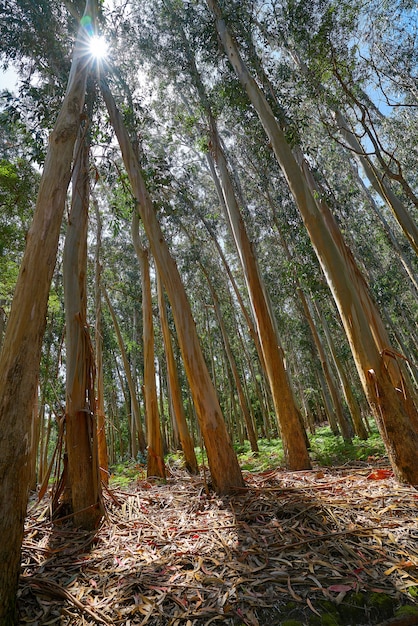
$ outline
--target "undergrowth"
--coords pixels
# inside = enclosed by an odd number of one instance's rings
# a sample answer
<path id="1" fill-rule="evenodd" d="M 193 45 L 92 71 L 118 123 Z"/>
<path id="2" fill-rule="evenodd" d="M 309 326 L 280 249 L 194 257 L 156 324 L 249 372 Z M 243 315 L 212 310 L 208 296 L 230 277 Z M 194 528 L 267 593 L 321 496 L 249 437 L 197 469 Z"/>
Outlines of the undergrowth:
<path id="1" fill-rule="evenodd" d="M 368 462 L 379 459 L 385 456 L 385 449 L 376 426 L 373 422 L 368 440 L 361 440 L 355 436 L 351 442 L 346 441 L 340 436 L 335 436 L 328 426 L 317 428 L 314 435 L 309 435 L 310 449 L 310 456 L 315 465 L 327 467 L 339 466 L 356 462 Z M 258 439 L 259 452 L 253 452 L 248 441 L 234 445 L 240 465 L 243 470 L 254 472 L 262 472 L 285 466 L 282 442 L 278 439 Z M 111 470 L 111 486 L 124 488 L 134 481 L 146 479 L 146 468 L 145 457 L 138 460 L 130 460 L 113 466 Z M 178 466 L 182 464 L 182 453 L 171 453 L 166 458 L 167 465 Z M 206 451 L 197 446 L 196 453 L 199 465 L 207 465 Z"/>

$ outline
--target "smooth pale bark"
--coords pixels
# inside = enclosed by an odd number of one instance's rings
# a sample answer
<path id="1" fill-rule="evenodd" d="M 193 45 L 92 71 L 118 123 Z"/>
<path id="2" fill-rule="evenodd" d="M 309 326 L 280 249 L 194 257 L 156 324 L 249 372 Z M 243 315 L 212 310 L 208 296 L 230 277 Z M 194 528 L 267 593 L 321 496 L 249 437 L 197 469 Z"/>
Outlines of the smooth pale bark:
<path id="1" fill-rule="evenodd" d="M 138 212 L 134 209 L 131 232 L 135 251 L 140 268 L 141 275 L 142 289 L 143 335 L 144 377 L 144 388 L 147 440 L 147 477 L 153 476 L 165 479 L 165 471 L 163 445 L 160 427 L 155 370 L 154 330 L 153 325 L 152 299 L 148 250 L 141 244 L 139 236 L 139 219 Z"/>
<path id="2" fill-rule="evenodd" d="M 102 314 L 101 285 L 101 275 L 102 269 L 100 261 L 101 239 L 102 226 L 99 208 L 97 200 L 93 198 L 93 203 L 95 211 L 97 227 L 95 255 L 95 353 L 96 375 L 96 408 L 97 430 L 98 452 L 98 460 L 101 480 L 107 486 L 109 482 L 109 468 L 107 444 L 106 440 L 104 394 L 103 357 Z"/>
<path id="3" fill-rule="evenodd" d="M 337 224 L 323 199 L 301 150 L 296 147 L 294 155 L 265 97 L 244 63 L 236 43 L 227 30 L 216 0 L 206 0 L 215 18 L 217 30 L 229 60 L 255 108 L 294 198 L 338 308 L 350 345 L 364 391 L 374 414 L 392 466 L 398 479 L 413 484 L 418 484 L 418 465 L 416 461 L 418 450 L 418 415 L 402 374 L 402 366 L 392 350 L 389 338 L 362 276 L 357 267 L 350 251 L 345 244 Z"/>
<path id="4" fill-rule="evenodd" d="M 63 277 L 66 332 L 66 450 L 68 463 L 67 488 L 69 488 L 74 524 L 87 530 L 95 529 L 102 514 L 100 503 L 101 495 L 98 456 L 95 399 L 95 374 L 94 355 L 87 323 L 87 295 L 86 291 L 88 210 L 89 206 L 89 145 L 85 136 L 86 128 L 81 128 L 80 138 L 76 145 L 77 160 L 74 166 L 72 180 L 72 200 L 63 253 Z"/>
<path id="5" fill-rule="evenodd" d="M 184 408 L 181 395 L 181 391 L 176 363 L 173 350 L 170 331 L 167 316 L 166 303 L 165 305 L 162 283 L 157 271 L 157 285 L 159 312 L 167 365 L 168 383 L 170 397 L 176 429 L 176 435 L 180 441 L 181 447 L 183 451 L 186 469 L 192 474 L 198 474 L 198 466 L 192 438 L 190 434 L 186 419 Z"/>
<path id="6" fill-rule="evenodd" d="M 183 360 L 206 449 L 214 488 L 219 493 L 227 493 L 245 486 L 236 456 L 226 429 L 216 392 L 211 380 L 204 360 L 191 311 L 190 305 L 175 262 L 170 253 L 166 243 L 150 196 L 146 188 L 138 160 L 119 112 L 107 85 L 102 79 L 101 84 L 102 93 L 114 128 L 118 139 L 126 169 L 131 183 L 133 193 L 138 203 L 138 208 L 156 265 L 162 280 L 170 302 L 174 319 Z"/>
<path id="7" fill-rule="evenodd" d="M 85 51 L 86 32 L 81 27 L 77 37 L 67 89 L 60 112 L 50 137 L 47 155 L 39 189 L 33 221 L 27 236 L 27 243 L 16 286 L 3 344 L 0 363 L 0 523 L 0 623 L 6 625 L 15 623 L 15 605 L 20 563 L 20 553 L 27 502 L 30 473 L 30 437 L 33 402 L 39 369 L 42 339 L 44 333 L 49 290 L 56 259 L 59 234 L 71 172 L 74 145 L 76 140 L 85 96 L 88 67 Z M 87 0 L 85 14 L 94 14 L 94 0 Z"/>
<path id="8" fill-rule="evenodd" d="M 136 429 L 138 437 L 139 450 L 144 453 L 146 448 L 145 437 L 142 426 L 140 409 L 133 378 L 128 358 L 122 336 L 115 311 L 110 301 L 107 291 L 102 284 L 102 292 L 109 310 L 112 320 L 123 364 L 130 395 L 131 406 Z"/>

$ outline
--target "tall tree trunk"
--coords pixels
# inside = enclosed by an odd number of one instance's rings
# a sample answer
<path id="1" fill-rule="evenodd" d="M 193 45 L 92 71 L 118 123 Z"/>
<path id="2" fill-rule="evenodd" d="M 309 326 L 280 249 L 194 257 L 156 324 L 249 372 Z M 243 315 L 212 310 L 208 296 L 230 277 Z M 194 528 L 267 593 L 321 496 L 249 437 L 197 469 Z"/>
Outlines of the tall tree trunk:
<path id="1" fill-rule="evenodd" d="M 156 215 L 152 201 L 146 188 L 139 163 L 120 114 L 105 80 L 101 80 L 102 93 L 120 145 L 125 165 L 153 256 L 171 304 L 184 364 L 205 444 L 214 487 L 218 493 L 227 493 L 237 488 L 242 488 L 244 483 L 237 458 L 227 433 L 218 399 L 207 369 L 200 346 L 189 302 L 175 262 L 171 256 Z"/>
<path id="2" fill-rule="evenodd" d="M 214 120 L 210 118 L 212 147 L 219 170 L 223 195 L 227 212 L 226 217 L 232 232 L 243 271 L 263 354 L 264 362 L 283 443 L 286 466 L 290 469 L 299 470 L 311 467 L 301 418 L 296 407 L 292 388 L 284 364 L 284 356 L 271 314 L 269 304 L 252 245 L 249 239 L 242 216 L 240 212 L 234 192 L 225 157 L 221 148 Z"/>
<path id="3" fill-rule="evenodd" d="M 144 453 L 146 448 L 145 437 L 144 432 L 142 427 L 140 409 L 134 382 L 128 358 L 122 336 L 115 311 L 110 301 L 107 291 L 102 284 L 102 292 L 106 301 L 112 320 L 114 327 L 123 364 L 130 395 L 131 405 L 134 421 L 138 436 L 138 442 L 141 453 Z"/>
<path id="4" fill-rule="evenodd" d="M 149 260 L 149 251 L 140 243 L 139 232 L 139 220 L 138 211 L 134 209 L 131 228 L 133 243 L 140 268 L 142 284 L 143 337 L 144 367 L 144 388 L 147 431 L 147 476 L 153 476 L 165 479 L 165 472 L 163 446 L 161 434 L 155 374 L 155 359 L 152 302 Z"/>
<path id="5" fill-rule="evenodd" d="M 183 451 L 186 469 L 192 474 L 198 474 L 198 466 L 193 443 L 187 424 L 184 408 L 182 400 L 179 379 L 172 345 L 170 331 L 168 323 L 166 307 L 161 279 L 157 271 L 157 283 L 159 311 L 167 366 L 169 393 L 173 411 L 177 434 Z"/>
<path id="6" fill-rule="evenodd" d="M 247 324 L 250 335 L 253 340 L 264 372 L 266 372 L 263 354 L 258 334 L 254 326 L 252 318 L 245 305 L 241 294 L 222 249 L 217 239 L 215 232 L 207 220 L 202 217 L 201 218 L 214 244 L 229 278 L 241 310 Z M 221 187 L 220 186 L 218 176 L 212 177 L 217 190 L 218 197 L 222 205 L 223 210 L 226 214 L 226 209 Z M 213 161 L 208 154 L 207 159 L 212 172 Z"/>
<path id="7" fill-rule="evenodd" d="M 350 441 L 352 437 L 352 430 L 344 415 L 340 394 L 332 374 L 329 361 L 322 342 L 315 324 L 315 321 L 310 309 L 307 298 L 302 288 L 296 271 L 294 271 L 293 276 L 304 316 L 309 326 L 311 333 L 321 364 L 325 378 L 331 397 L 335 412 L 335 416 L 341 431 L 343 437 L 346 441 Z M 267 195 L 270 206 L 273 212 L 274 219 L 285 255 L 291 267 L 294 267 L 292 256 L 288 245 L 281 233 L 277 222 L 277 218 L 273 201 L 268 191 Z"/>
<path id="8" fill-rule="evenodd" d="M 96 527 L 102 514 L 100 503 L 101 495 L 98 456 L 95 398 L 95 378 L 94 355 L 86 319 L 87 313 L 86 275 L 87 271 L 87 238 L 89 195 L 89 143 L 85 136 L 87 130 L 83 127 L 76 149 L 77 159 L 74 167 L 72 181 L 72 201 L 63 254 L 63 274 L 66 332 L 66 446 L 68 464 L 68 478 L 67 482 L 71 495 L 71 502 L 75 525 L 90 530 Z"/>
<path id="9" fill-rule="evenodd" d="M 387 333 L 369 293 L 365 282 L 356 265 L 351 253 L 344 242 L 337 224 L 324 201 L 319 190 L 319 200 L 315 199 L 318 194 L 318 187 L 301 150 L 297 148 L 294 156 L 278 123 L 264 95 L 249 72 L 239 52 L 237 45 L 227 29 L 216 0 L 205 0 L 214 15 L 219 36 L 230 61 L 258 114 L 302 217 L 338 308 L 347 335 L 366 396 L 372 409 L 396 476 L 400 481 L 418 484 L 418 467 L 416 460 L 418 449 L 418 415 L 402 373 L 403 366 L 396 358 Z"/>
<path id="10" fill-rule="evenodd" d="M 253 452 L 259 452 L 257 438 L 252 421 L 247 402 L 241 382 L 237 366 L 230 343 L 223 319 L 218 298 L 209 275 L 203 264 L 201 264 L 201 268 L 206 277 L 209 287 L 214 305 L 216 318 L 217 318 L 223 341 L 226 354 L 233 378 L 235 389 L 238 395 L 238 399 L 242 414 L 245 424 L 249 441 Z"/>
<path id="11" fill-rule="evenodd" d="M 283 352 L 273 318 L 253 247 L 249 239 L 243 218 L 241 214 L 231 177 L 214 116 L 207 98 L 205 89 L 196 65 L 195 59 L 189 47 L 184 33 L 182 33 L 190 70 L 208 121 L 210 138 L 210 147 L 220 175 L 220 185 L 211 158 L 207 158 L 219 199 L 232 234 L 243 271 L 263 356 L 264 363 L 283 443 L 285 462 L 290 469 L 299 470 L 311 467 L 302 420 L 295 403 L 293 391 L 284 364 Z"/>
<path id="12" fill-rule="evenodd" d="M 49 146 L 37 199 L 33 221 L 27 236 L 26 247 L 20 270 L 3 344 L 0 363 L 0 522 L 0 622 L 5 626 L 16 623 L 16 596 L 20 565 L 20 553 L 27 502 L 30 474 L 29 454 L 33 399 L 37 382 L 49 291 L 56 258 L 59 234 L 71 172 L 74 145 L 76 140 L 83 108 L 89 64 L 86 59 L 85 44 L 87 35 L 84 27 L 79 27 L 67 89 L 62 106 L 53 130 L 49 138 Z M 87 0 L 85 14 L 93 15 L 95 7 L 94 0 Z"/>
<path id="13" fill-rule="evenodd" d="M 104 389 L 103 360 L 102 314 L 101 285 L 101 273 L 102 269 L 100 261 L 101 239 L 102 225 L 98 203 L 95 198 L 93 202 L 95 210 L 97 227 L 95 257 L 95 352 L 96 374 L 96 403 L 98 454 L 98 459 L 101 481 L 108 486 L 109 478 L 109 469 L 105 422 Z"/>
<path id="14" fill-rule="evenodd" d="M 322 327 L 340 380 L 343 390 L 344 396 L 352 418 L 355 434 L 361 439 L 365 440 L 368 436 L 366 428 L 362 420 L 361 415 L 360 407 L 354 396 L 349 380 L 344 367 L 339 357 L 327 323 L 325 318 L 322 314 L 321 316 L 316 306 L 318 316 L 321 320 Z"/>

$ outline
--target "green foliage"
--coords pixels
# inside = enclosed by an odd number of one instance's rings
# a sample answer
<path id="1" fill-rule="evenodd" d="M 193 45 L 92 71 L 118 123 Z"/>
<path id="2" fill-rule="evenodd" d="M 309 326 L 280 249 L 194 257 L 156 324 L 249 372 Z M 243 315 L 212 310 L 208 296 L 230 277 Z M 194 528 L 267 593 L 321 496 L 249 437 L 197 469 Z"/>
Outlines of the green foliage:
<path id="1" fill-rule="evenodd" d="M 402 617 L 406 617 L 404 618 L 415 616 L 418 622 L 418 607 L 409 605 L 405 605 L 395 610 L 395 617 L 401 618 Z M 411 591 L 411 589 L 417 589 L 415 588 L 409 588 L 409 594 Z"/>
<path id="2" fill-rule="evenodd" d="M 29 226 L 38 183 L 38 175 L 24 159 L 18 158 L 12 161 L 7 159 L 0 159 L 0 290 L 0 298 L 6 302 L 6 307 L 10 304 L 19 269 L 20 262 L 25 244 L 26 233 Z"/>
<path id="3" fill-rule="evenodd" d="M 282 466 L 284 461 L 284 454 L 281 440 L 275 439 L 269 440 L 262 439 L 258 441 L 259 453 L 253 453 L 250 449 L 249 442 L 246 441 L 243 446 L 236 445 L 235 447 L 241 467 L 244 470 L 255 472 L 261 472 L 275 467 Z"/>
<path id="4" fill-rule="evenodd" d="M 319 465 L 328 466 L 340 465 L 350 461 L 366 461 L 370 457 L 381 457 L 385 456 L 385 448 L 375 425 L 372 427 L 372 435 L 366 440 L 361 440 L 354 436 L 352 443 L 344 441 L 342 437 L 333 435 L 329 427 L 324 427 L 317 429 L 316 433 L 309 437 L 311 445 L 311 453 L 312 457 Z"/>
<path id="5" fill-rule="evenodd" d="M 121 488 L 127 488 L 136 481 L 145 479 L 146 475 L 146 466 L 139 464 L 135 461 L 131 460 L 124 463 L 120 463 L 110 468 L 110 486 L 114 488 L 116 487 Z"/>

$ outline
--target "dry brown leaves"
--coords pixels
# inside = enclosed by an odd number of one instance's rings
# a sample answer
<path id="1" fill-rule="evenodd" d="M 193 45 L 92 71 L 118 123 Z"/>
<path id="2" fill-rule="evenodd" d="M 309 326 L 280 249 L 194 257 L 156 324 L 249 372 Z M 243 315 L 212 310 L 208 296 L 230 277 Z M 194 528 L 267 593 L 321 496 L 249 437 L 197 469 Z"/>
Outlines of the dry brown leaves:
<path id="1" fill-rule="evenodd" d="M 204 482 L 177 472 L 165 484 L 140 480 L 129 492 L 113 491 L 107 495 L 107 517 L 94 536 L 73 529 L 67 525 L 51 524 L 45 502 L 33 506 L 27 520 L 22 558 L 23 564 L 19 595 L 21 624 L 104 624 L 184 626 L 200 626 L 218 623 L 253 626 L 278 623 L 283 607 L 290 601 L 308 614 L 317 612 L 317 602 L 325 597 L 341 604 L 351 591 L 382 592 L 400 598 L 407 596 L 409 587 L 418 585 L 418 557 L 417 490 L 399 484 L 387 473 L 373 473 L 371 468 L 291 472 L 279 470 L 261 474 L 245 474 L 248 489 L 233 497 L 223 498 L 206 493 Z"/>

